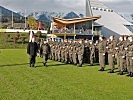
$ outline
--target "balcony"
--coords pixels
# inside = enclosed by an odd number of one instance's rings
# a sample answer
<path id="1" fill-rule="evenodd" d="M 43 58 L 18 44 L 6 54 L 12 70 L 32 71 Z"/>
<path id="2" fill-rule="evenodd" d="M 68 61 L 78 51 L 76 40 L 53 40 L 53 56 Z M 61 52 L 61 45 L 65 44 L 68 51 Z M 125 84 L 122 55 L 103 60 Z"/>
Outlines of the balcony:
<path id="1" fill-rule="evenodd" d="M 70 34 L 83 35 L 92 35 L 92 30 L 88 29 L 84 31 L 85 30 L 80 29 L 72 30 L 74 29 L 69 29 L 65 30 L 61 29 L 54 29 L 52 33 L 55 34 Z M 93 31 L 93 35 L 100 35 L 100 32 L 96 31 Z"/>

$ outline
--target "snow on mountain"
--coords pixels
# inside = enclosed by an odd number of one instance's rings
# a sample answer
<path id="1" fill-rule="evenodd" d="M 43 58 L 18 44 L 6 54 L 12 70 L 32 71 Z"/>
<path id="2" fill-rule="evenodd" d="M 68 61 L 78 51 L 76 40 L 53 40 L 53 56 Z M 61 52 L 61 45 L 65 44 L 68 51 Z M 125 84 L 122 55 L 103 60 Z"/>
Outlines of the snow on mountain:
<path id="1" fill-rule="evenodd" d="M 28 15 L 29 16 L 33 16 L 35 18 L 40 21 L 51 22 L 52 22 L 52 18 L 55 17 L 68 19 L 73 18 L 79 18 L 85 16 L 82 14 L 77 14 L 74 12 L 65 13 L 57 12 L 50 12 L 44 11 L 42 12 L 33 12 Z"/>

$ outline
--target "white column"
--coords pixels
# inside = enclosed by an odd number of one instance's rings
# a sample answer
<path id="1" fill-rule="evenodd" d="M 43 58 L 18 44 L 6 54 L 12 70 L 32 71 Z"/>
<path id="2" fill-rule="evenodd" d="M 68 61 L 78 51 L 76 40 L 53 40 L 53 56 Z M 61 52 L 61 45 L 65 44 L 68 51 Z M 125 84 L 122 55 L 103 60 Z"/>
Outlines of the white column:
<path id="1" fill-rule="evenodd" d="M 93 41 L 94 31 L 93 32 L 94 29 L 94 23 L 92 19 L 92 39 Z"/>
<path id="2" fill-rule="evenodd" d="M 75 27 L 75 22 L 74 25 L 74 34 L 76 34 Z"/>
<path id="3" fill-rule="evenodd" d="M 74 24 L 74 41 L 75 39 L 76 34 L 75 27 L 75 22 Z"/>

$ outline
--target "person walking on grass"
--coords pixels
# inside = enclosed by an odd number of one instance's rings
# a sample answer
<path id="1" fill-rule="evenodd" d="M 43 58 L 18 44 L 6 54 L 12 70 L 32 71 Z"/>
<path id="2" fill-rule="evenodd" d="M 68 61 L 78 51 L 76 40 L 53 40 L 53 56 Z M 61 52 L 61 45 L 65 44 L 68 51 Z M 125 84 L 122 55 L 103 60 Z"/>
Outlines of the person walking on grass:
<path id="1" fill-rule="evenodd" d="M 51 52 L 50 45 L 46 42 L 48 41 L 43 41 L 43 45 L 42 43 L 40 50 L 40 55 L 42 55 L 44 61 L 43 64 L 44 66 L 48 66 L 46 64 L 49 57 L 49 55 Z"/>
<path id="2" fill-rule="evenodd" d="M 27 54 L 29 54 L 30 58 L 30 67 L 34 67 L 36 60 L 36 58 L 38 50 L 38 46 L 36 42 L 35 41 L 35 37 L 33 36 L 31 40 L 32 41 L 28 43 L 27 50 Z"/>

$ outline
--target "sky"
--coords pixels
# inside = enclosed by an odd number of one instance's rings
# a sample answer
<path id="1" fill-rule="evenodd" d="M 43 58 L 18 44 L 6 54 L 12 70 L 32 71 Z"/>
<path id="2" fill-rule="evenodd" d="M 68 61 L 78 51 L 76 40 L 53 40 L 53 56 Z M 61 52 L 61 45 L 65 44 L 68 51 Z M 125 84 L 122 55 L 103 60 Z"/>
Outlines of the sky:
<path id="1" fill-rule="evenodd" d="M 18 12 L 24 12 L 26 9 L 27 13 L 35 11 L 50 11 L 67 12 L 73 11 L 81 13 L 85 13 L 85 0 L 0 0 L 0 6 L 2 6 L 11 10 Z M 108 7 L 112 8 L 117 11 L 119 12 L 128 13 L 133 13 L 133 0 L 98 0 L 100 1 L 107 5 Z"/>

